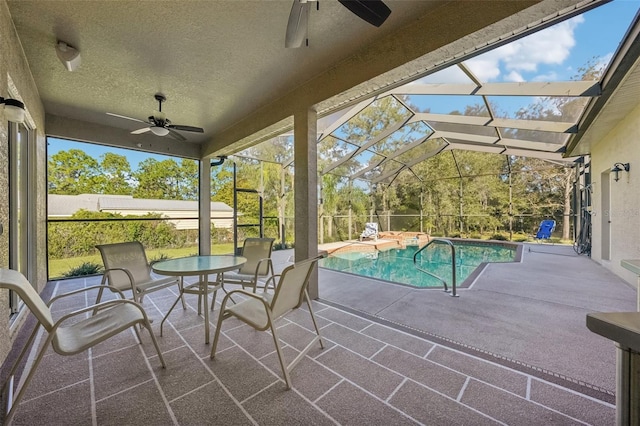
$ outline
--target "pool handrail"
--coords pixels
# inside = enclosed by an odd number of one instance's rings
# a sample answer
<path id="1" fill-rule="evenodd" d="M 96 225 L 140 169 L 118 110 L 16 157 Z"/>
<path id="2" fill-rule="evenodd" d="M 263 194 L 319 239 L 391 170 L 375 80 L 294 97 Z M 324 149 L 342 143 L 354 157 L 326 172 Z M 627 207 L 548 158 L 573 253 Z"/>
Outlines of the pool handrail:
<path id="1" fill-rule="evenodd" d="M 443 283 L 445 292 L 449 293 L 448 287 L 446 281 L 442 278 L 418 266 L 417 257 L 420 253 L 426 249 L 432 244 L 439 243 L 443 243 L 449 245 L 451 249 L 452 257 L 452 288 L 451 297 L 459 297 L 456 292 L 456 267 L 455 269 L 456 262 L 455 247 L 451 241 L 446 239 L 435 238 L 431 240 L 431 241 L 414 253 L 413 259 L 415 267 L 422 272 L 426 273 L 439 280 Z"/>

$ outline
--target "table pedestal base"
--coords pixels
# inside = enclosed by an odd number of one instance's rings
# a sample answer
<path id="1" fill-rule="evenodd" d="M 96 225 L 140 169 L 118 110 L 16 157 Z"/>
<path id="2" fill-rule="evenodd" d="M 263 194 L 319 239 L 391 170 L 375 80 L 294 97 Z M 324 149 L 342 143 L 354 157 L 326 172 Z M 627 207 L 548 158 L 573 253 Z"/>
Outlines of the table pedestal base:
<path id="1" fill-rule="evenodd" d="M 205 344 L 209 344 L 210 327 L 209 318 L 209 312 L 214 310 L 216 295 L 217 297 L 217 290 L 221 288 L 220 277 L 218 273 L 215 283 L 208 280 L 208 275 L 201 275 L 198 282 L 187 286 L 183 284 L 182 287 L 181 292 L 162 320 L 160 326 L 160 334 L 162 337 L 163 325 L 166 320 L 179 301 L 182 299 L 184 294 L 198 294 L 198 315 L 204 314 L 205 340 Z M 211 310 L 208 306 L 208 294 L 213 292 L 213 296 Z M 204 312 L 200 309 L 203 307 Z"/>

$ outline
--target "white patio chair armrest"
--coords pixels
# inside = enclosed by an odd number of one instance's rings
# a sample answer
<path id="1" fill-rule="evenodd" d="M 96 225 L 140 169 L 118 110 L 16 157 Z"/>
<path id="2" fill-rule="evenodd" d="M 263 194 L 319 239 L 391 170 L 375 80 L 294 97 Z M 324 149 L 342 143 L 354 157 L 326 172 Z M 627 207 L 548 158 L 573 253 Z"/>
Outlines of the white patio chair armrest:
<path id="1" fill-rule="evenodd" d="M 261 265 L 263 262 L 267 262 L 273 271 L 273 266 L 272 259 L 270 258 L 262 258 L 264 259 L 260 259 L 257 263 L 256 270 L 256 275 L 259 270 Z"/>
<path id="2" fill-rule="evenodd" d="M 234 293 L 240 293 L 247 296 L 255 298 L 262 298 L 262 296 L 258 294 L 244 290 L 245 289 L 237 289 L 229 292 L 229 294 Z"/>
<path id="3" fill-rule="evenodd" d="M 221 306 L 221 313 L 224 312 L 227 300 L 234 294 L 238 293 L 261 301 L 266 308 L 269 308 L 269 301 L 267 300 L 259 294 L 247 291 L 243 289 L 237 289 L 233 290 L 226 294 L 222 301 Z"/>
<path id="4" fill-rule="evenodd" d="M 275 279 L 280 277 L 282 275 L 280 274 L 274 274 L 266 280 L 264 287 L 263 286 L 264 291 L 267 291 L 268 289 L 268 285 L 270 281 L 274 281 L 273 289 L 274 287 L 274 290 L 276 285 L 275 283 Z"/>
<path id="5" fill-rule="evenodd" d="M 53 330 L 54 330 L 64 323 L 68 319 L 78 315 L 86 313 L 91 311 L 104 309 L 120 304 L 132 304 L 136 306 L 141 312 L 146 319 L 148 319 L 146 312 L 142 306 L 136 302 L 126 299 L 114 299 L 80 309 L 71 312 L 63 316 L 56 321 L 54 325 Z"/>
<path id="6" fill-rule="evenodd" d="M 254 278 L 254 292 L 257 287 L 259 272 L 261 268 L 261 266 L 263 262 L 267 262 L 268 265 L 267 270 L 267 274 L 268 276 L 270 270 L 272 274 L 273 272 L 273 263 L 271 258 L 263 258 L 258 261 L 255 269 Z M 266 291 L 266 286 L 265 289 Z"/>
<path id="7" fill-rule="evenodd" d="M 109 268 L 104 270 L 104 275 L 102 276 L 106 277 L 109 272 L 112 271 L 121 271 L 125 273 L 129 279 L 130 282 L 134 293 L 137 293 L 137 289 L 135 281 L 135 279 L 129 270 L 125 268 Z M 112 288 L 114 287 L 109 287 Z"/>
<path id="8" fill-rule="evenodd" d="M 65 297 L 92 290 L 97 289 L 104 287 L 103 285 L 97 285 L 93 286 L 87 287 L 84 288 L 63 293 L 54 297 L 47 302 L 47 306 L 49 307 L 56 301 Z M 120 296 L 123 300 L 125 297 L 124 293 L 120 290 L 116 288 L 111 286 L 107 286 L 111 291 L 119 293 Z"/>

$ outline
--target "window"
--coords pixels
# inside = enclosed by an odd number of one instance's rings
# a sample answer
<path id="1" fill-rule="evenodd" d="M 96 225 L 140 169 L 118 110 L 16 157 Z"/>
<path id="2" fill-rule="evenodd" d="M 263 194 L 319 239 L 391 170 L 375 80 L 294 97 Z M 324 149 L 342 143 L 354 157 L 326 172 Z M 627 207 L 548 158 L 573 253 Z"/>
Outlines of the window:
<path id="1" fill-rule="evenodd" d="M 29 193 L 30 183 L 29 142 L 31 131 L 23 124 L 9 123 L 9 267 L 19 271 L 27 277 L 32 278 L 33 270 L 30 266 L 29 259 L 33 259 L 29 243 L 31 239 L 29 222 L 33 221 L 34 209 L 28 207 L 31 201 Z M 17 294 L 12 293 L 10 297 L 10 308 L 12 313 L 18 312 L 20 304 Z"/>

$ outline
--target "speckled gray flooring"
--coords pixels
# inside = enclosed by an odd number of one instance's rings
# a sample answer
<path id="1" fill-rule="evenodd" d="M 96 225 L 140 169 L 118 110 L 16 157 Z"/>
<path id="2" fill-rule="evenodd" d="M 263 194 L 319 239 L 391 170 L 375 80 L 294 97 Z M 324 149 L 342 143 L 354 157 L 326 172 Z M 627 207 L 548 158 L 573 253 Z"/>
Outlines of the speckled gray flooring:
<path id="1" fill-rule="evenodd" d="M 224 321 L 217 359 L 209 360 L 210 345 L 204 343 L 203 318 L 197 314 L 197 297 L 189 296 L 187 310 L 176 308 L 165 325 L 163 336 L 159 336 L 160 319 L 177 296 L 169 289 L 145 297 L 144 306 L 154 320 L 153 327 L 168 366 L 162 370 L 146 332 L 142 332 L 143 345 L 137 344 L 133 333 L 124 333 L 82 354 L 62 358 L 50 349 L 15 416 L 15 424 L 36 425 L 153 425 L 258 424 L 268 425 L 325 424 L 383 425 L 410 424 L 446 425 L 457 424 L 510 424 L 515 425 L 584 424 L 603 425 L 615 423 L 615 408 L 612 404 L 494 360 L 480 353 L 455 346 L 467 336 L 472 347 L 481 346 L 482 341 L 509 342 L 521 329 L 522 355 L 534 344 L 529 329 L 518 327 L 515 318 L 507 324 L 495 323 L 489 328 L 492 312 L 483 312 L 481 304 L 492 298 L 477 299 L 464 324 L 475 329 L 448 336 L 451 342 L 410 332 L 432 322 L 435 328 L 441 319 L 432 318 L 429 305 L 437 302 L 411 297 L 406 288 L 394 286 L 378 293 L 408 301 L 400 308 L 396 301 L 386 305 L 367 293 L 359 294 L 363 304 L 355 306 L 358 298 L 350 293 L 338 301 L 352 306 L 345 310 L 335 307 L 336 290 L 327 287 L 325 270 L 320 271 L 321 298 L 333 301 L 313 303 L 326 348 L 314 347 L 292 372 L 293 390 L 286 391 L 270 334 L 254 330 L 233 319 Z M 291 360 L 312 336 L 309 313 L 301 308 L 280 320 L 278 329 L 286 358 Z M 98 277 L 49 283 L 56 294 L 100 282 Z M 444 308 L 471 302 L 471 291 L 481 292 L 477 283 L 457 300 L 437 293 Z M 398 324 L 422 301 L 421 323 L 404 329 Z M 83 305 L 87 301 L 76 299 L 77 306 L 65 305 L 54 313 L 58 316 Z M 352 276 L 333 284 L 345 287 L 351 285 Z M 447 336 L 448 327 L 434 331 L 434 335 Z M 215 325 L 219 303 L 210 322 Z M 498 346 L 485 351 L 498 354 Z M 354 315 L 354 309 L 370 313 Z M 376 315 L 394 322 L 378 321 Z M 510 292 L 504 289 L 494 294 Z"/>
<path id="2" fill-rule="evenodd" d="M 435 336 L 494 355 L 496 359 L 512 360 L 514 364 L 523 364 L 538 370 L 611 393 L 615 390 L 615 343 L 589 331 L 586 326 L 586 315 L 591 312 L 636 311 L 636 291 L 622 280 L 587 257 L 576 255 L 571 247 L 546 244 L 525 244 L 521 262 L 489 264 L 468 288 L 458 289 L 459 298 L 452 298 L 439 290 L 417 289 L 354 276 L 350 276 L 325 269 L 320 274 L 320 299 L 381 319 L 422 331 L 425 336 Z"/>

